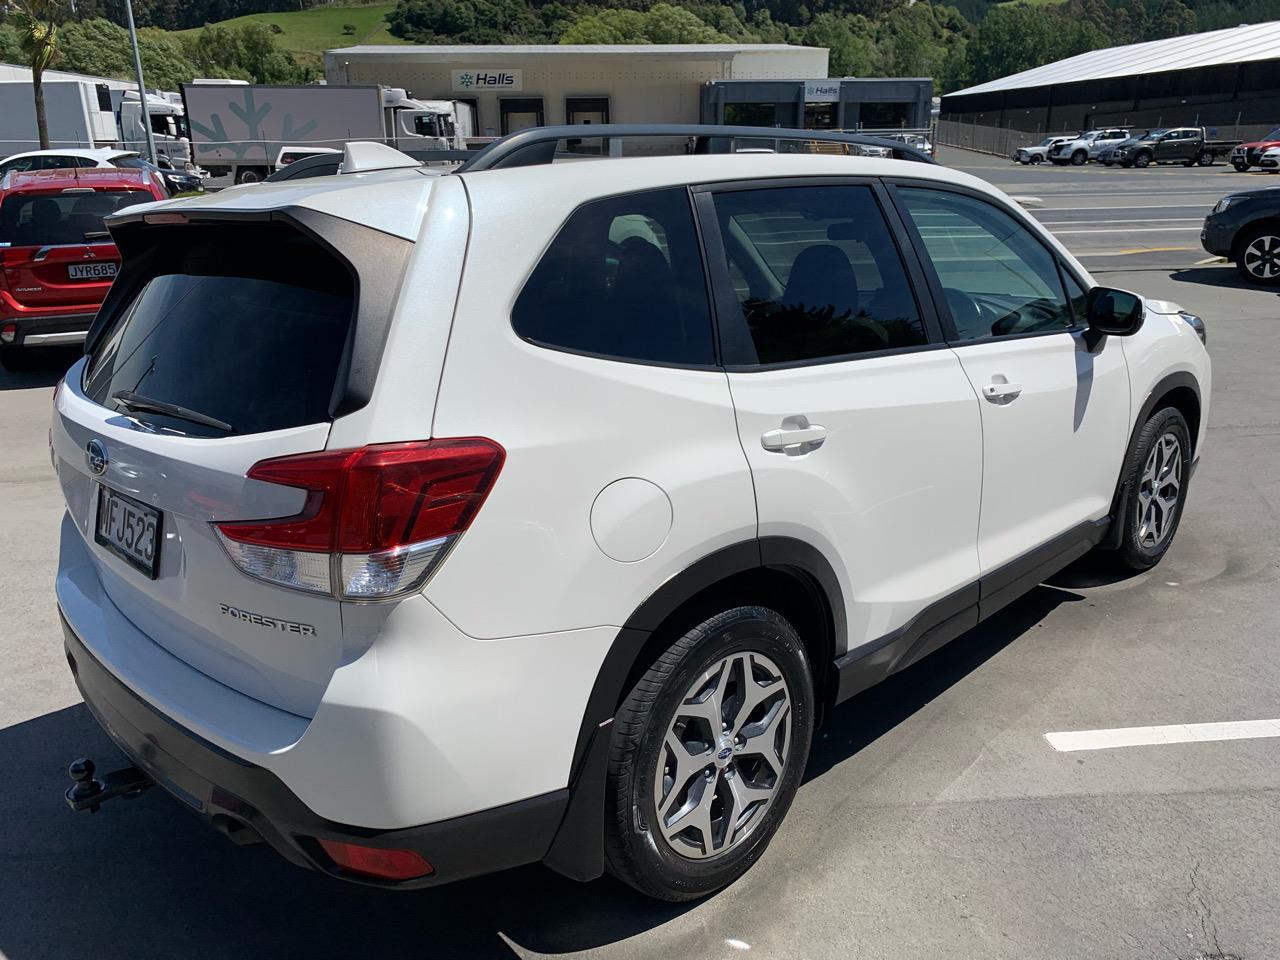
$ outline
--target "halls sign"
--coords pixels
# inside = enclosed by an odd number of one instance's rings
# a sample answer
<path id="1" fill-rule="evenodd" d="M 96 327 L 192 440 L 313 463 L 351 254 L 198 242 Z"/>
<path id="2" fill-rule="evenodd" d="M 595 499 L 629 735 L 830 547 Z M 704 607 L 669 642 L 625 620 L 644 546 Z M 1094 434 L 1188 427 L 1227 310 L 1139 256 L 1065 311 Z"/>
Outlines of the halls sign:
<path id="1" fill-rule="evenodd" d="M 519 69 L 497 68 L 476 68 L 451 71 L 452 91 L 459 92 L 495 91 L 521 91 L 523 87 L 523 71 Z"/>

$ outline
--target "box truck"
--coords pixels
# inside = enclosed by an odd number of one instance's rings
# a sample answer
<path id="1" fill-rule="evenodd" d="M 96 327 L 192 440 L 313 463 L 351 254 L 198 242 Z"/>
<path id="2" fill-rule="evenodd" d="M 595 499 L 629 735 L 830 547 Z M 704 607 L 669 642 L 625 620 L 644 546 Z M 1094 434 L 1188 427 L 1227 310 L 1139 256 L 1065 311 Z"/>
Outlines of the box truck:
<path id="1" fill-rule="evenodd" d="M 420 101 L 410 98 L 404 89 L 372 85 L 268 85 L 197 82 L 182 85 L 182 96 L 191 133 L 194 161 L 209 173 L 211 186 L 258 182 L 271 173 L 283 147 L 339 149 L 353 139 L 379 141 L 401 149 L 461 149 L 472 134 L 473 122 L 470 105 L 447 101 Z"/>
<path id="2" fill-rule="evenodd" d="M 138 92 L 92 78 L 69 79 L 64 73 L 56 79 L 46 79 L 43 85 L 49 147 L 116 147 L 146 154 L 147 147 Z M 0 159 L 13 154 L 40 149 L 32 83 L 28 80 L 0 81 Z M 168 158 L 176 169 L 190 169 L 191 154 L 183 104 L 177 94 L 148 93 L 147 103 L 157 154 Z"/>

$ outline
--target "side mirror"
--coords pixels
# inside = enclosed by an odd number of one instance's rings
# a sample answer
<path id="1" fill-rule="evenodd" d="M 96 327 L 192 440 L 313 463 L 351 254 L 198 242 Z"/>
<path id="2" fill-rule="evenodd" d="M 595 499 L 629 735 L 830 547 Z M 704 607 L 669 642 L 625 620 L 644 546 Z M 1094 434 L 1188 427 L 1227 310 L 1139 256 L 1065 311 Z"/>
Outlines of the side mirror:
<path id="1" fill-rule="evenodd" d="M 1086 318 L 1089 332 L 1095 341 L 1106 335 L 1119 336 L 1130 336 L 1140 331 L 1144 318 L 1144 304 L 1140 297 L 1132 293 L 1105 287 L 1094 287 L 1086 295 Z"/>

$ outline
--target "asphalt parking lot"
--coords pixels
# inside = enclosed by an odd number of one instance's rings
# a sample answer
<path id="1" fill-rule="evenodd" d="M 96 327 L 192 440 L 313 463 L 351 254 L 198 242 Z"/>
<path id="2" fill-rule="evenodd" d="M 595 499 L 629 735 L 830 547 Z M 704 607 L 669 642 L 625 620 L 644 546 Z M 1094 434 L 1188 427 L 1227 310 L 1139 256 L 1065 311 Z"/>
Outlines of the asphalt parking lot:
<path id="1" fill-rule="evenodd" d="M 5 558 L 0 613 L 0 956 L 13 960 L 91 955 L 97 958 L 498 958 L 569 955 L 609 958 L 961 958 L 1153 960 L 1230 957 L 1275 960 L 1280 952 L 1280 736 L 1058 752 L 1045 733 L 1280 718 L 1280 336 L 1280 294 L 1244 285 L 1231 266 L 1203 262 L 1198 223 L 1217 197 L 1244 186 L 1280 184 L 1265 174 L 1237 174 L 1228 167 L 1120 169 L 1035 167 L 944 149 L 940 158 L 1040 202 L 1033 209 L 1103 283 L 1178 302 L 1206 319 L 1216 375 L 1208 440 L 1177 541 L 1158 569 L 1121 581 L 1077 564 L 926 661 L 838 709 L 817 743 L 805 783 L 780 833 L 761 862 L 738 884 L 703 903 L 674 907 L 643 900 L 609 879 L 581 886 L 536 866 L 418 894 L 391 894 L 343 885 L 289 866 L 264 847 L 237 848 L 158 790 L 92 816 L 71 814 L 62 803 L 66 761 L 83 753 L 109 762 L 116 754 L 84 708 L 66 668 L 52 589 L 61 503 L 46 453 L 51 387 L 74 354 L 57 354 L 30 374 L 0 374 L 0 554 Z"/>

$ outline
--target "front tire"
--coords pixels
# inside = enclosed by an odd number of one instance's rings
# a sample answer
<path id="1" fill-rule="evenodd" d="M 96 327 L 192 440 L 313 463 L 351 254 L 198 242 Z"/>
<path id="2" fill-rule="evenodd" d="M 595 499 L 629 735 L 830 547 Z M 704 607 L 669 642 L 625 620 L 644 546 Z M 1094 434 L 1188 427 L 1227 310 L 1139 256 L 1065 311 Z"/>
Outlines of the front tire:
<path id="1" fill-rule="evenodd" d="M 1043 159 L 1040 155 L 1032 155 L 1028 162 L 1032 165 L 1037 165 L 1041 163 Z"/>
<path id="2" fill-rule="evenodd" d="M 1077 150 L 1072 155 L 1070 159 L 1071 166 L 1082 166 L 1086 164 L 1088 159 L 1087 151 L 1082 150 Z"/>
<path id="3" fill-rule="evenodd" d="M 1237 269 L 1242 278 L 1252 283 L 1270 286 L 1280 284 L 1280 223 L 1262 225 L 1251 229 L 1240 238 L 1235 259 Z"/>
<path id="4" fill-rule="evenodd" d="M 1145 168 L 1149 166 L 1152 161 L 1152 157 L 1149 154 L 1141 153 L 1134 157 L 1133 165 L 1138 168 Z"/>
<path id="5" fill-rule="evenodd" d="M 1124 508 L 1118 521 L 1122 524 L 1117 560 L 1127 569 L 1141 571 L 1156 566 L 1173 541 L 1184 508 L 1190 474 L 1191 452 L 1190 430 L 1183 415 L 1174 407 L 1165 407 L 1155 412 L 1142 428 L 1126 465 L 1125 479 L 1127 491 Z"/>
<path id="6" fill-rule="evenodd" d="M 735 881 L 759 859 L 790 806 L 804 773 L 814 724 L 813 679 L 803 643 L 789 623 L 774 610 L 743 605 L 715 615 L 684 634 L 667 649 L 632 688 L 613 725 L 606 799 L 606 859 L 610 872 L 644 894 L 667 901 L 685 901 L 705 896 Z"/>
<path id="7" fill-rule="evenodd" d="M 1250 164 L 1238 162 L 1233 162 L 1232 165 L 1235 171 L 1239 173 L 1246 173 L 1250 168 Z"/>

